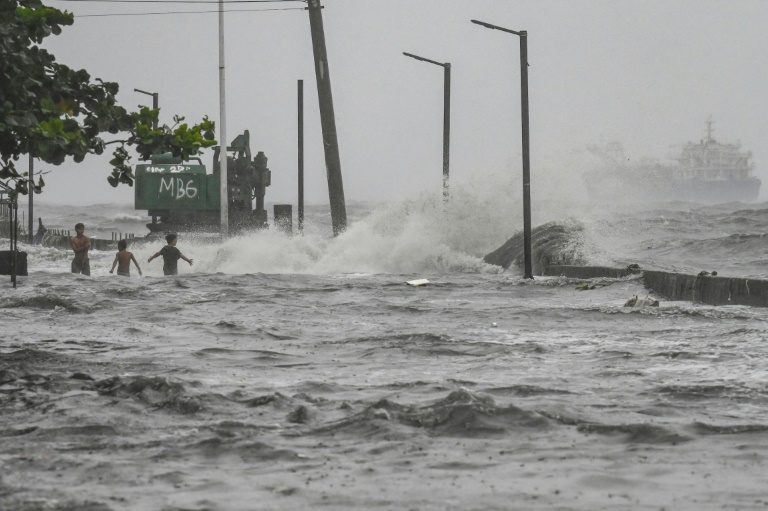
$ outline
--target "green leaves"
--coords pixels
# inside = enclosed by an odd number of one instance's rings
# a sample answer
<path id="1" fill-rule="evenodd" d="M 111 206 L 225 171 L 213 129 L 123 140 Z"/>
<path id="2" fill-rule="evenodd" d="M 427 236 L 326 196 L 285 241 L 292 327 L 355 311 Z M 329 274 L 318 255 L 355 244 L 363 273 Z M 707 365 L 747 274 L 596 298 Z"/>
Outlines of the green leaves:
<path id="1" fill-rule="evenodd" d="M 45 5 L 39 0 L 0 0 L 0 181 L 19 194 L 30 193 L 29 177 L 16 171 L 14 164 L 22 154 L 31 154 L 48 164 L 59 165 L 69 157 L 79 163 L 89 154 L 103 154 L 106 144 L 119 143 L 110 163 L 114 169 L 107 179 L 112 186 L 123 184 L 132 185 L 134 178 L 130 165 L 129 147 L 133 147 L 143 159 L 153 154 L 168 152 L 187 160 L 204 148 L 215 145 L 214 123 L 206 118 L 198 125 L 182 123 L 184 117 L 174 117 L 174 126 L 153 128 L 158 119 L 158 111 L 143 107 L 137 112 L 129 112 L 117 105 L 118 84 L 96 78 L 92 83 L 90 74 L 84 70 L 75 70 L 56 62 L 54 56 L 38 46 L 47 36 L 60 34 L 62 27 L 74 24 L 74 15 Z M 125 133 L 125 139 L 106 142 L 103 135 Z M 45 184 L 40 178 L 31 190 L 38 194 Z"/>
<path id="2" fill-rule="evenodd" d="M 217 145 L 214 136 L 215 124 L 206 116 L 200 124 L 191 126 L 182 122 L 184 117 L 174 116 L 175 125 L 171 127 L 164 125 L 154 130 L 153 125 L 157 120 L 158 111 L 142 107 L 139 112 L 130 114 L 132 124 L 129 130 L 130 135 L 113 154 L 113 159 L 110 163 L 113 167 L 112 175 L 107 179 L 113 187 L 121 183 L 132 185 L 134 178 L 130 165 L 130 157 L 125 149 L 125 145 L 133 145 L 142 159 L 148 159 L 154 154 L 170 152 L 174 157 L 181 157 L 183 161 L 187 161 L 191 157 L 197 155 L 201 149 Z"/>

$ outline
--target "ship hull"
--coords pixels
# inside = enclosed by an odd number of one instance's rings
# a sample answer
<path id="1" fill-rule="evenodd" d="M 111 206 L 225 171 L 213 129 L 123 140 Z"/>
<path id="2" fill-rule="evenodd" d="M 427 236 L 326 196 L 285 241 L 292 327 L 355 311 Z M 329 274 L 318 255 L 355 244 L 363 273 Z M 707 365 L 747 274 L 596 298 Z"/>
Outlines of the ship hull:
<path id="1" fill-rule="evenodd" d="M 694 179 L 682 181 L 654 180 L 637 181 L 630 179 L 622 179 L 605 174 L 587 181 L 587 191 L 590 199 L 611 202 L 683 201 L 700 203 L 753 202 L 757 200 L 759 194 L 761 183 L 760 179 L 753 177 L 736 180 L 700 180 Z"/>

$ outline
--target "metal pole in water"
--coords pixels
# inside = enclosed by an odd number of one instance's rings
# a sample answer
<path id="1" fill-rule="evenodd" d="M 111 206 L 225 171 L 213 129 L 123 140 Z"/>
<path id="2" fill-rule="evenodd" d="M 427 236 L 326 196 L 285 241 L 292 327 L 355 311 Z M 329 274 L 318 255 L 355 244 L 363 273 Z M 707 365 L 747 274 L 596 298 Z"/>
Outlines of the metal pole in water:
<path id="1" fill-rule="evenodd" d="M 529 109 L 528 86 L 527 39 L 527 31 L 516 31 L 476 20 L 470 21 L 483 27 L 510 33 L 519 36 L 520 40 L 521 99 L 522 136 L 523 152 L 523 197 L 524 219 L 524 278 L 533 279 L 532 271 L 531 222 L 530 183 L 530 159 L 529 136 Z"/>
<path id="2" fill-rule="evenodd" d="M 34 187 L 34 172 L 33 157 L 30 151 L 29 158 L 29 189 L 28 193 L 29 201 L 28 208 L 29 208 L 28 231 L 28 241 L 31 246 L 33 242 L 34 233 L 33 228 L 33 221 L 34 213 L 33 215 Z"/>
<path id="3" fill-rule="evenodd" d="M 219 128 L 220 162 L 220 233 L 222 237 L 228 236 L 228 199 L 227 166 L 228 161 L 226 130 L 225 75 L 224 31 L 224 15 L 223 0 L 219 0 L 219 77 L 220 99 L 220 124 Z"/>
<path id="4" fill-rule="evenodd" d="M 524 278 L 533 280 L 531 254 L 532 250 L 531 241 L 531 209 L 530 186 L 530 152 L 529 119 L 528 76 L 527 47 L 527 31 L 520 32 L 521 98 L 522 132 L 523 154 L 523 197 L 524 219 Z"/>
<path id="5" fill-rule="evenodd" d="M 12 278 L 13 288 L 16 288 L 17 282 L 17 274 L 18 268 L 17 264 L 18 246 L 18 198 L 15 198 L 12 204 L 11 226 L 11 230 L 10 234 L 11 238 L 12 260 L 11 262 L 12 266 Z"/>
<path id="6" fill-rule="evenodd" d="M 446 63 L 443 65 L 444 69 L 444 119 L 443 142 L 443 198 L 446 202 L 449 197 L 449 163 L 450 141 L 450 106 L 451 84 L 451 63 Z"/>
<path id="7" fill-rule="evenodd" d="M 451 63 L 442 63 L 407 52 L 403 52 L 404 55 L 420 61 L 426 62 L 443 67 L 444 71 L 444 81 L 443 142 L 443 198 L 446 202 L 449 197 L 449 159 L 450 137 L 450 113 Z"/>

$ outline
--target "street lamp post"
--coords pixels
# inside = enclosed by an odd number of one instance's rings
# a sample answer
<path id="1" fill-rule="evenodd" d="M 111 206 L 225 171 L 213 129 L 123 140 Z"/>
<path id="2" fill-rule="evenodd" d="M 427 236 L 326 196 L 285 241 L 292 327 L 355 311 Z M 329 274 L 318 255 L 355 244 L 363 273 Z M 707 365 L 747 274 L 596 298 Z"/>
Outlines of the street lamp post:
<path id="1" fill-rule="evenodd" d="M 532 269 L 531 246 L 531 217 L 530 194 L 530 170 L 529 115 L 528 84 L 527 39 L 527 31 L 515 31 L 476 20 L 470 20 L 474 23 L 484 27 L 509 33 L 519 36 L 520 42 L 521 103 L 523 159 L 523 197 L 524 219 L 524 278 L 533 280 Z"/>
<path id="2" fill-rule="evenodd" d="M 159 94 L 157 93 L 152 93 L 137 89 L 134 89 L 134 91 L 147 95 L 151 96 L 153 99 L 153 110 L 157 110 L 158 109 L 159 99 Z M 153 120 L 153 130 L 157 130 L 158 127 L 158 123 L 156 119 L 154 122 Z"/>
<path id="3" fill-rule="evenodd" d="M 303 236 L 304 222 L 304 93 L 303 80 L 299 79 L 297 89 L 298 131 L 297 135 L 298 149 L 298 230 Z"/>
<path id="4" fill-rule="evenodd" d="M 219 0 L 218 2 L 219 56 L 219 88 L 220 122 L 219 130 L 220 162 L 219 170 L 220 180 L 220 234 L 222 238 L 226 238 L 229 233 L 229 205 L 228 182 L 228 160 L 226 130 L 226 111 L 225 88 L 225 60 L 224 13 L 223 0 Z"/>
<path id="5" fill-rule="evenodd" d="M 442 63 L 405 52 L 403 52 L 404 55 L 418 60 L 434 64 L 443 67 L 444 71 L 444 103 L 443 136 L 443 199 L 447 202 L 449 195 L 449 161 L 450 139 L 450 100 L 451 78 L 451 63 Z"/>

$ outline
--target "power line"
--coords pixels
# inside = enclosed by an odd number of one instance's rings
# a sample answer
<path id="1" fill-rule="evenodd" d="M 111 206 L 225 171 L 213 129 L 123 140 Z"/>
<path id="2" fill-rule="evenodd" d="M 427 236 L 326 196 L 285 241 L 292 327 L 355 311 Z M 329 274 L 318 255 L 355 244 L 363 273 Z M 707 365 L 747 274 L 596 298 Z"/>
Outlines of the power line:
<path id="1" fill-rule="evenodd" d="M 137 13 L 122 13 L 102 14 L 80 15 L 75 15 L 75 18 L 98 17 L 134 16 L 162 15 L 175 14 L 195 14 L 218 13 L 221 11 L 217 10 L 211 10 L 209 11 L 177 11 L 159 12 Z M 295 7 L 293 8 L 256 9 L 242 9 L 224 10 L 223 13 L 234 12 L 257 12 L 278 11 L 301 10 L 305 9 L 301 7 Z"/>
<path id="2" fill-rule="evenodd" d="M 218 0 L 138 0 L 59 0 L 66 3 L 71 2 L 89 2 L 112 3 L 174 3 L 197 4 L 207 4 L 205 3 L 219 4 Z M 287 2 L 302 2 L 306 3 L 306 0 L 226 0 L 222 3 L 264 3 Z"/>

